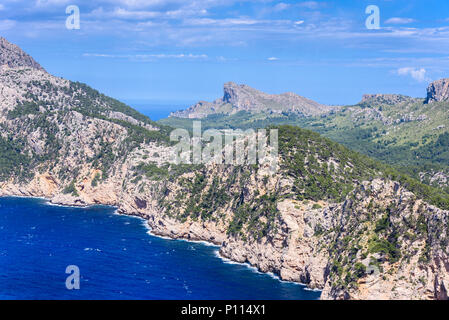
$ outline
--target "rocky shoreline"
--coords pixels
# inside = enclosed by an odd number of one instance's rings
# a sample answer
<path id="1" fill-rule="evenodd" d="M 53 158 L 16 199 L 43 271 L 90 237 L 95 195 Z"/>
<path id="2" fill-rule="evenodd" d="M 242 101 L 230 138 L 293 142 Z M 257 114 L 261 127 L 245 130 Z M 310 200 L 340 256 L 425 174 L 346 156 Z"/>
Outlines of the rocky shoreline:
<path id="1" fill-rule="evenodd" d="M 17 192 L 11 192 L 5 191 L 5 185 L 0 190 L 0 197 L 32 198 L 45 200 L 50 205 L 55 205 L 69 207 L 76 207 L 83 208 L 98 205 L 110 206 L 116 208 L 117 214 L 141 218 L 145 221 L 151 235 L 167 239 L 194 242 L 199 242 L 215 246 L 219 249 L 217 252 L 218 256 L 222 259 L 245 265 L 255 269 L 259 272 L 271 275 L 280 281 L 295 283 L 304 286 L 309 290 L 313 290 L 322 291 L 322 288 L 311 286 L 293 279 L 291 275 L 282 272 L 266 265 L 252 259 L 248 260 L 244 243 L 230 244 L 225 239 L 223 235 L 217 234 L 215 230 L 209 232 L 205 227 L 202 231 L 200 227 L 194 227 L 192 231 L 177 234 L 174 229 L 180 230 L 172 222 L 168 221 L 162 222 L 159 214 L 152 215 L 148 213 L 143 213 L 138 210 L 129 210 L 128 206 L 106 202 L 102 203 L 95 201 L 90 203 L 86 203 L 71 196 L 60 194 L 53 196 L 46 196 L 45 192 L 41 193 L 34 193 L 20 187 L 15 188 Z M 170 226 L 166 228 L 162 228 L 163 225 Z"/>
<path id="2" fill-rule="evenodd" d="M 114 184 L 107 180 L 106 185 L 92 190 L 84 188 L 77 197 L 63 194 L 59 188 L 37 186 L 37 181 L 53 181 L 41 175 L 34 178 L 32 182 L 20 187 L 13 183 L 0 184 L 0 196 L 42 197 L 54 205 L 75 206 L 106 205 L 116 207 L 118 214 L 140 217 L 145 220 L 153 235 L 173 239 L 206 242 L 217 246 L 221 257 L 239 263 L 247 264 L 261 272 L 274 274 L 281 280 L 301 284 L 312 290 L 320 290 L 322 300 L 345 299 L 367 300 L 390 299 L 398 300 L 447 299 L 447 288 L 449 281 L 449 267 L 447 255 L 439 242 L 441 237 L 436 234 L 446 234 L 446 222 L 449 218 L 449 212 L 416 200 L 414 195 L 401 187 L 397 183 L 378 180 L 363 183 L 363 189 L 354 194 L 352 198 L 340 204 L 330 204 L 323 202 L 306 204 L 294 200 L 286 199 L 277 204 L 279 212 L 279 230 L 274 234 L 255 241 L 245 241 L 240 238 L 230 236 L 227 232 L 227 222 L 217 222 L 188 219 L 182 222 L 162 212 L 157 200 L 150 193 L 145 196 L 126 193 L 114 193 Z M 365 222 L 364 218 L 376 213 L 380 219 L 377 207 L 397 207 L 397 211 L 391 221 L 395 228 L 402 228 L 402 224 L 410 220 L 420 220 L 423 212 L 427 212 L 426 225 L 430 240 L 412 239 L 409 231 L 401 236 L 403 254 L 410 255 L 393 264 L 386 259 L 387 255 L 375 254 L 364 260 L 361 252 L 357 253 L 358 265 L 365 265 L 366 269 L 371 268 L 373 256 L 380 261 L 386 261 L 381 265 L 382 273 L 369 273 L 358 280 L 356 286 L 341 286 L 339 271 L 335 269 L 335 260 L 350 256 L 353 249 L 342 244 L 360 230 L 377 227 L 375 223 Z M 364 236 L 360 238 L 358 246 L 370 246 L 371 239 Z M 431 250 L 429 262 L 423 264 L 422 260 L 426 250 Z"/>

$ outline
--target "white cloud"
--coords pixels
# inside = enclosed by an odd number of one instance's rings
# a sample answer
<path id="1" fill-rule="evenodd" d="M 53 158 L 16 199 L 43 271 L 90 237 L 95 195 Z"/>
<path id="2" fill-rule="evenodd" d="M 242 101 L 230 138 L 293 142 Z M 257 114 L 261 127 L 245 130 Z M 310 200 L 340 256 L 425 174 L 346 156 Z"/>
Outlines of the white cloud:
<path id="1" fill-rule="evenodd" d="M 394 17 L 385 21 L 386 24 L 396 24 L 398 25 L 409 24 L 414 22 L 417 21 L 411 18 L 406 18 Z"/>
<path id="2" fill-rule="evenodd" d="M 427 72 L 426 69 L 422 68 L 418 69 L 419 68 L 406 67 L 402 68 L 401 68 L 396 71 L 397 74 L 403 76 L 410 76 L 415 80 L 420 82 L 424 82 L 428 80 L 428 77 L 426 76 Z"/>
<path id="3" fill-rule="evenodd" d="M 204 54 L 146 54 L 141 54 L 119 55 L 113 54 L 91 53 L 84 53 L 83 56 L 86 57 L 107 58 L 118 59 L 146 60 L 149 61 L 163 59 L 180 59 L 178 60 L 184 59 L 189 60 L 202 59 L 206 59 L 209 57 Z"/>
<path id="4" fill-rule="evenodd" d="M 125 7 L 131 9 L 149 9 L 147 8 L 156 9 L 163 9 L 172 8 L 169 10 L 175 10 L 182 9 L 199 11 L 214 7 L 221 6 L 229 6 L 233 4 L 239 0 L 101 0 L 101 2 L 111 4 L 109 5 L 116 6 Z M 243 0 L 246 1 L 253 1 L 251 0 Z"/>
<path id="5" fill-rule="evenodd" d="M 100 19 L 108 19 L 113 18 L 125 20 L 136 20 L 159 19 L 184 19 L 190 17 L 197 17 L 202 16 L 207 14 L 207 10 L 198 8 L 198 9 L 186 7 L 178 7 L 175 9 L 167 10 L 151 9 L 137 8 L 127 5 L 117 7 L 104 9 L 103 6 L 93 10 L 85 16 Z"/>
<path id="6" fill-rule="evenodd" d="M 46 7 L 56 5 L 65 5 L 69 3 L 71 1 L 69 0 L 36 0 L 36 6 L 39 7 Z"/>
<path id="7" fill-rule="evenodd" d="M 261 23 L 263 23 L 264 22 L 260 20 L 248 19 L 217 19 L 203 18 L 201 19 L 191 19 L 187 21 L 186 20 L 186 24 L 198 26 L 205 26 L 210 25 L 223 26 L 244 25 L 253 25 Z"/>
<path id="8" fill-rule="evenodd" d="M 93 36 L 122 36 L 128 34 L 130 39 L 140 39 L 144 46 L 151 47 L 172 45 L 181 46 L 246 46 L 260 42 L 281 41 L 288 45 L 307 41 L 333 41 L 341 43 L 347 42 L 349 46 L 383 51 L 396 49 L 415 50 L 424 48 L 430 52 L 449 52 L 449 26 L 443 26 L 428 28 L 411 28 L 407 25 L 391 24 L 374 33 L 366 32 L 360 29 L 361 24 L 345 16 L 337 17 L 314 10 L 327 6 L 325 1 L 249 0 L 76 0 L 81 5 L 83 26 L 81 32 L 86 32 Z M 16 19 L 15 33 L 27 35 L 31 32 L 45 36 L 50 32 L 66 31 L 61 26 L 61 16 L 65 13 L 61 8 L 45 7 L 36 13 L 35 7 L 27 8 L 26 2 L 37 3 L 66 3 L 66 0 L 0 0 L 8 14 L 9 21 L 2 21 L 1 28 L 9 30 Z M 252 2 L 251 7 L 255 7 L 254 3 L 264 3 L 270 9 L 262 15 L 256 10 L 239 11 L 240 6 L 232 7 L 236 2 L 240 4 Z M 430 72 L 432 65 L 404 62 L 400 66 L 418 65 L 424 67 Z M 408 22 L 407 18 L 392 18 L 386 21 L 391 23 Z M 276 15 L 272 15 L 274 7 L 280 10 Z M 23 6 L 26 19 L 22 17 L 21 8 Z M 399 64 L 395 64 L 388 69 L 396 69 Z M 44 10 L 48 10 L 48 14 L 41 14 Z M 291 17 L 294 10 L 296 18 Z"/>
<path id="9" fill-rule="evenodd" d="M 4 10 L 5 8 L 3 4 L 0 4 L 0 11 Z"/>
<path id="10" fill-rule="evenodd" d="M 273 10 L 277 12 L 283 11 L 291 7 L 291 6 L 292 5 L 288 4 L 281 2 L 274 6 Z"/>
<path id="11" fill-rule="evenodd" d="M 304 2 L 298 3 L 298 6 L 303 7 L 309 9 L 317 9 L 320 5 L 320 3 L 316 1 L 306 1 Z"/>
<path id="12" fill-rule="evenodd" d="M 279 26 L 290 26 L 294 23 L 290 20 L 264 20 L 244 18 L 227 18 L 223 19 L 201 18 L 195 19 L 188 19 L 184 20 L 184 25 L 197 26 L 205 26 L 228 27 L 239 26 L 243 27 L 248 26 L 257 26 L 259 27 L 268 26 L 274 27 Z M 299 24 L 303 23 L 303 21 L 300 21 L 294 24 Z"/>
<path id="13" fill-rule="evenodd" d="M 0 20 L 0 31 L 4 31 L 12 29 L 16 25 L 16 21 L 12 20 L 5 19 L 7 20 Z"/>
<path id="14" fill-rule="evenodd" d="M 106 2 L 108 2 L 115 5 L 124 5 L 128 7 L 136 8 L 140 8 L 153 6 L 162 4 L 165 2 L 162 0 L 109 0 Z M 165 1 L 168 2 L 170 1 Z"/>
<path id="15" fill-rule="evenodd" d="M 276 57 L 270 57 L 266 60 L 273 61 L 277 61 L 280 59 Z"/>
<path id="16" fill-rule="evenodd" d="M 90 13 L 85 16 L 100 19 L 104 19 L 115 18 L 119 19 L 138 20 L 151 19 L 156 18 L 162 15 L 162 13 L 155 11 L 151 11 L 137 10 L 135 11 L 122 8 L 119 7 L 112 10 L 107 11 L 102 8 L 104 7 L 100 7 L 94 10 Z"/>
<path id="17" fill-rule="evenodd" d="M 145 19 L 154 18 L 160 16 L 160 12 L 150 11 L 131 11 L 121 8 L 116 8 L 112 13 L 113 17 L 129 19 Z"/>

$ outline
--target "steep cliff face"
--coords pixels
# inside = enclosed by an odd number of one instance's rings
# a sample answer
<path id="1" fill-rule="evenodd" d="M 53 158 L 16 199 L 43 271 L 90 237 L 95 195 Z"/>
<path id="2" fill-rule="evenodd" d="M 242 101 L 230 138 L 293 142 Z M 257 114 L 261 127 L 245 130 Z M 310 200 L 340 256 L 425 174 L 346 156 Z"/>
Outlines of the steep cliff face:
<path id="1" fill-rule="evenodd" d="M 448 253 L 449 235 L 448 231 L 449 211 L 442 210 L 419 199 L 396 182 L 379 180 L 364 182 L 345 203 L 334 211 L 338 218 L 337 235 L 332 230 L 324 232 L 324 237 L 330 237 L 335 239 L 330 250 L 329 278 L 322 294 L 322 299 L 447 299 L 448 273 Z M 349 270 L 343 266 L 349 265 L 354 266 Z"/>
<path id="2" fill-rule="evenodd" d="M 313 288 L 324 289 L 322 299 L 368 299 L 387 298 L 446 299 L 449 283 L 448 230 L 449 202 L 438 192 L 316 134 L 299 128 L 285 126 L 279 127 L 279 150 L 277 171 L 272 172 L 266 162 L 248 166 L 216 164 L 192 165 L 176 165 L 169 162 L 175 151 L 168 138 L 171 129 L 158 125 L 127 106 L 84 85 L 54 77 L 39 69 L 22 66 L 12 68 L 8 65 L 0 68 L 0 196 L 12 195 L 45 197 L 54 203 L 74 205 L 106 204 L 116 206 L 120 213 L 140 216 L 146 219 L 154 234 L 178 238 L 209 241 L 221 246 L 221 255 L 236 261 L 250 263 L 263 271 L 278 274 L 282 279 L 304 283 Z"/>
<path id="3" fill-rule="evenodd" d="M 440 79 L 440 80 L 433 82 L 428 86 L 427 93 L 427 103 L 446 101 L 449 101 L 449 79 Z"/>
<path id="4" fill-rule="evenodd" d="M 241 111 L 245 111 L 255 113 L 267 112 L 278 113 L 287 112 L 305 116 L 318 115 L 330 112 L 337 108 L 322 105 L 316 102 L 292 93 L 286 93 L 278 95 L 272 95 L 257 90 L 246 85 L 238 85 L 232 82 L 224 84 L 224 95 L 222 99 L 219 99 L 211 103 L 207 102 L 200 102 L 186 110 L 173 113 L 170 117 L 189 118 L 203 118 L 213 114 L 234 114 Z"/>

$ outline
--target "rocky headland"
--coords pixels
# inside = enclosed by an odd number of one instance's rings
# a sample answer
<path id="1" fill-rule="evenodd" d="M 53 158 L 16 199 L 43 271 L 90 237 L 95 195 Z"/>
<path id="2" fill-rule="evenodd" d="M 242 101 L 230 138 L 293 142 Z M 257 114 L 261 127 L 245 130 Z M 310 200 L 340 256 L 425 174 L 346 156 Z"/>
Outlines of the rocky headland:
<path id="1" fill-rule="evenodd" d="M 278 169 L 274 172 L 264 163 L 248 166 L 216 164 L 192 165 L 173 164 L 170 160 L 175 148 L 168 138 L 172 129 L 157 124 L 131 108 L 85 85 L 52 76 L 16 47 L 2 41 L 0 79 L 0 196 L 31 196 L 48 198 L 52 203 L 79 206 L 102 204 L 116 206 L 119 213 L 140 216 L 147 221 L 154 234 L 167 237 L 206 241 L 219 245 L 221 255 L 238 262 L 247 262 L 264 272 L 272 272 L 282 279 L 303 283 L 312 288 L 323 290 L 321 299 L 446 299 L 449 282 L 449 207 L 443 195 L 387 167 L 307 130 L 288 126 L 279 127 Z M 224 99 L 241 108 L 250 108 L 253 104 L 245 100 L 245 93 L 234 93 L 232 89 L 244 92 L 251 89 L 230 84 Z M 288 94 L 281 99 L 302 100 Z"/>

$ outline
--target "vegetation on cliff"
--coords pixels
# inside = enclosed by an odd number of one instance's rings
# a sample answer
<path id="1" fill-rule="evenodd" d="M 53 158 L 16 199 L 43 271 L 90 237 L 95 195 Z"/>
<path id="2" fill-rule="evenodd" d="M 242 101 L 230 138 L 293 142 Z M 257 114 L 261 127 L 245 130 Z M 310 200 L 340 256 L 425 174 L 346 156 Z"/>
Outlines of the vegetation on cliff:
<path id="1" fill-rule="evenodd" d="M 439 188 L 449 192 L 449 156 L 448 133 L 449 123 L 447 113 L 449 109 L 449 102 L 439 98 L 432 99 L 433 103 L 426 103 L 426 100 L 407 97 L 399 95 L 365 95 L 363 101 L 356 105 L 337 108 L 323 115 L 305 117 L 286 110 L 278 113 L 268 111 L 256 113 L 242 111 L 231 114 L 212 114 L 202 118 L 202 126 L 205 131 L 210 128 L 225 129 L 235 129 L 264 128 L 271 125 L 292 125 L 311 130 L 342 144 L 351 149 L 391 165 L 401 172 L 411 176 L 422 182 Z M 173 125 L 178 127 L 191 128 L 193 119 L 189 119 L 172 117 L 158 122 L 168 125 Z"/>
<path id="2" fill-rule="evenodd" d="M 447 167 L 449 136 L 444 130 L 444 101 L 426 105 L 421 100 L 398 96 L 377 96 L 368 98 L 361 104 L 317 117 L 306 118 L 293 113 L 259 114 L 237 113 L 228 118 L 218 115 L 207 116 L 203 129 L 219 124 L 226 128 L 252 128 L 272 125 L 272 120 L 280 125 L 269 127 L 279 130 L 279 170 L 272 174 L 262 162 L 252 165 L 175 165 L 169 163 L 171 128 L 154 122 L 131 108 L 83 84 L 70 82 L 49 75 L 40 69 L 18 68 L 0 72 L 0 84 L 9 90 L 0 90 L 0 95 L 4 101 L 0 109 L 0 115 L 4 120 L 0 125 L 0 179 L 3 188 L 28 185 L 36 174 L 43 181 L 29 184 L 38 189 L 41 182 L 55 195 L 64 195 L 79 202 L 107 186 L 114 202 L 126 198 L 131 209 L 154 218 L 158 216 L 181 225 L 217 228 L 226 240 L 249 244 L 277 244 L 276 250 L 292 249 L 285 247 L 290 240 L 296 251 L 304 242 L 312 245 L 311 252 L 324 256 L 327 262 L 325 280 L 331 284 L 334 298 L 341 292 L 348 294 L 376 269 L 385 279 L 414 263 L 420 268 L 437 269 L 435 261 L 447 261 L 449 237 L 449 214 L 437 208 L 449 209 L 449 195 L 441 188 L 434 188 L 434 176 L 430 175 L 426 185 L 409 176 L 408 172 L 420 178 L 424 166 L 431 165 L 433 170 Z M 291 221 L 284 221 L 282 206 L 287 203 Z M 396 103 L 407 112 L 415 112 L 413 116 L 404 115 Z M 378 160 L 394 161 L 396 168 Z M 425 122 L 431 111 L 438 115 Z M 290 238 L 307 237 L 309 242 Z M 176 119 L 177 123 L 188 123 L 185 119 Z M 299 280 L 307 281 L 306 271 Z M 301 125 L 314 131 L 287 124 Z M 12 97 L 4 92 L 14 92 Z"/>

